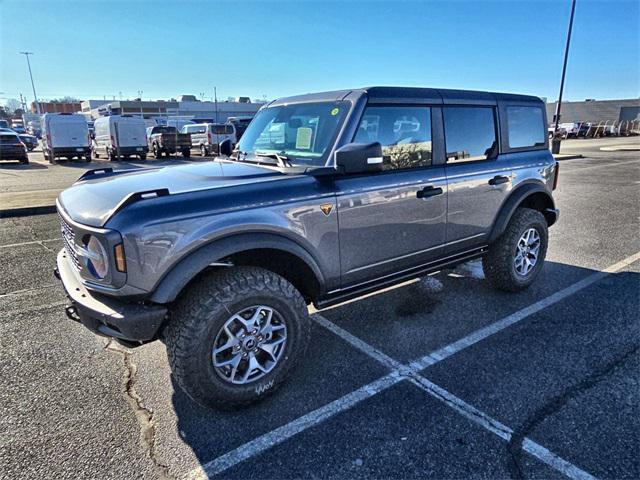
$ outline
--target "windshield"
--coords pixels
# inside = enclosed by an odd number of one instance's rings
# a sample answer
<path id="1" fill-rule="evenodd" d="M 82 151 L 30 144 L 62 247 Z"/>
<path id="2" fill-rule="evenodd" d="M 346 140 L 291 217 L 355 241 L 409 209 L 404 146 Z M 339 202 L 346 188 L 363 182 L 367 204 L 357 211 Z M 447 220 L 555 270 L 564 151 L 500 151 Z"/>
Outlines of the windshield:
<path id="1" fill-rule="evenodd" d="M 321 102 L 278 106 L 262 109 L 253 119 L 238 144 L 239 151 L 248 155 L 256 155 L 256 153 L 277 153 L 288 158 L 291 163 L 296 164 L 319 166 L 324 166 L 329 152 L 347 112 L 348 108 L 348 102 Z"/>

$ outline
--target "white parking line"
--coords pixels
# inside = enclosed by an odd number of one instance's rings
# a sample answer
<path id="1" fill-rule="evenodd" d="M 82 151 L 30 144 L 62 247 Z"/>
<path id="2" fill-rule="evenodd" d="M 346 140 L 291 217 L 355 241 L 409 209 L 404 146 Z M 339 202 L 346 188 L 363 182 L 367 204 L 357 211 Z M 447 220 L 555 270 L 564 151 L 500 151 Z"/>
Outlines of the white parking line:
<path id="1" fill-rule="evenodd" d="M 410 364 L 412 368 L 421 370 L 454 354 L 538 312 L 591 285 L 605 277 L 630 265 L 640 259 L 640 251 L 606 268 L 602 271 L 594 273 L 580 281 L 508 316 L 485 327 L 475 331 L 461 339 L 433 352 Z"/>
<path id="2" fill-rule="evenodd" d="M 186 478 L 191 479 L 207 479 L 211 476 L 218 474 L 274 446 L 311 427 L 316 425 L 338 413 L 348 409 L 363 400 L 383 391 L 406 378 L 395 371 L 350 393 L 293 421 L 267 433 L 191 471 Z"/>
<path id="3" fill-rule="evenodd" d="M 38 240 L 25 242 L 17 243 L 12 244 L 0 245 L 0 248 L 8 248 L 17 247 L 35 244 L 39 244 L 53 242 L 61 240 L 58 238 L 51 238 L 53 239 Z"/>
<path id="4" fill-rule="evenodd" d="M 313 317 L 315 321 L 339 336 L 359 350 L 392 369 L 391 373 L 297 419 L 236 448 L 226 454 L 202 465 L 190 472 L 187 477 L 191 479 L 203 479 L 218 474 L 323 421 L 341 412 L 407 378 L 451 406 L 455 405 L 456 409 L 493 433 L 508 441 L 511 436 L 512 430 L 417 374 L 423 368 L 438 362 L 465 348 L 506 328 L 615 272 L 619 271 L 640 259 L 640 251 L 621 261 L 587 277 L 579 282 L 509 316 L 473 333 L 465 338 L 428 355 L 417 361 L 405 366 L 338 326 L 317 314 Z M 543 447 L 528 439 L 523 439 L 523 449 L 570 478 L 578 479 L 593 478 L 591 475 L 559 457 Z"/>

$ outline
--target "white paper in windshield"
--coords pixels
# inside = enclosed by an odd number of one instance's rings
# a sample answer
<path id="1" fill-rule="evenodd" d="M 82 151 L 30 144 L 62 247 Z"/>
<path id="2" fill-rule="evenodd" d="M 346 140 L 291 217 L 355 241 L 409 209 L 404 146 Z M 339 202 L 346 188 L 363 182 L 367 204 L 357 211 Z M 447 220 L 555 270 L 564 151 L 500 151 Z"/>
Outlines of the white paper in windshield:
<path id="1" fill-rule="evenodd" d="M 297 129 L 296 140 L 296 149 L 303 150 L 311 148 L 312 129 L 307 127 L 301 127 Z"/>

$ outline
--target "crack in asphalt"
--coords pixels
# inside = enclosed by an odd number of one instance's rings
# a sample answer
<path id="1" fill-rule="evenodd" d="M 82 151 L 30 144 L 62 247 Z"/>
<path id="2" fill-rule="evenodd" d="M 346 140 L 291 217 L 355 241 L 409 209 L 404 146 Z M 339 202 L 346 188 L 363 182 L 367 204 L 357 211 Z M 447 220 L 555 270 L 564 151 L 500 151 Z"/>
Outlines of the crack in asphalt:
<path id="1" fill-rule="evenodd" d="M 140 396 L 135 389 L 137 367 L 132 361 L 132 354 L 128 351 L 120 347 L 114 340 L 110 339 L 104 348 L 122 356 L 125 369 L 123 377 L 123 393 L 127 401 L 132 409 L 140 428 L 140 444 L 150 460 L 152 461 L 154 467 L 160 478 L 165 479 L 171 479 L 175 478 L 170 474 L 169 466 L 163 463 L 159 460 L 155 442 L 156 438 L 156 429 L 153 411 L 145 406 Z"/>
<path id="2" fill-rule="evenodd" d="M 522 423 L 520 427 L 515 429 L 507 446 L 507 465 L 511 478 L 520 480 L 525 478 L 524 472 L 521 462 L 523 450 L 522 448 L 524 439 L 540 425 L 544 420 L 558 412 L 573 398 L 590 389 L 609 376 L 619 368 L 630 358 L 639 352 L 640 346 L 636 346 L 616 356 L 612 360 L 595 370 L 588 376 L 564 389 L 561 393 L 551 398 L 543 405 L 530 414 Z"/>

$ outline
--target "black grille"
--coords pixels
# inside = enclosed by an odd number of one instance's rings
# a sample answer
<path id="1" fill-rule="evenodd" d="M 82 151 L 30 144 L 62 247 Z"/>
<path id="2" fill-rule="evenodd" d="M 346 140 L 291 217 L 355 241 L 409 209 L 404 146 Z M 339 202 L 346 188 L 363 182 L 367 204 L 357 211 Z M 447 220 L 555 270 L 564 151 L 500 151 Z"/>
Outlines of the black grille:
<path id="1" fill-rule="evenodd" d="M 64 245 L 66 251 L 69 256 L 77 269 L 80 270 L 81 266 L 76 250 L 75 243 L 75 233 L 73 229 L 65 220 L 59 213 L 58 215 L 61 226 L 61 232 Z"/>

